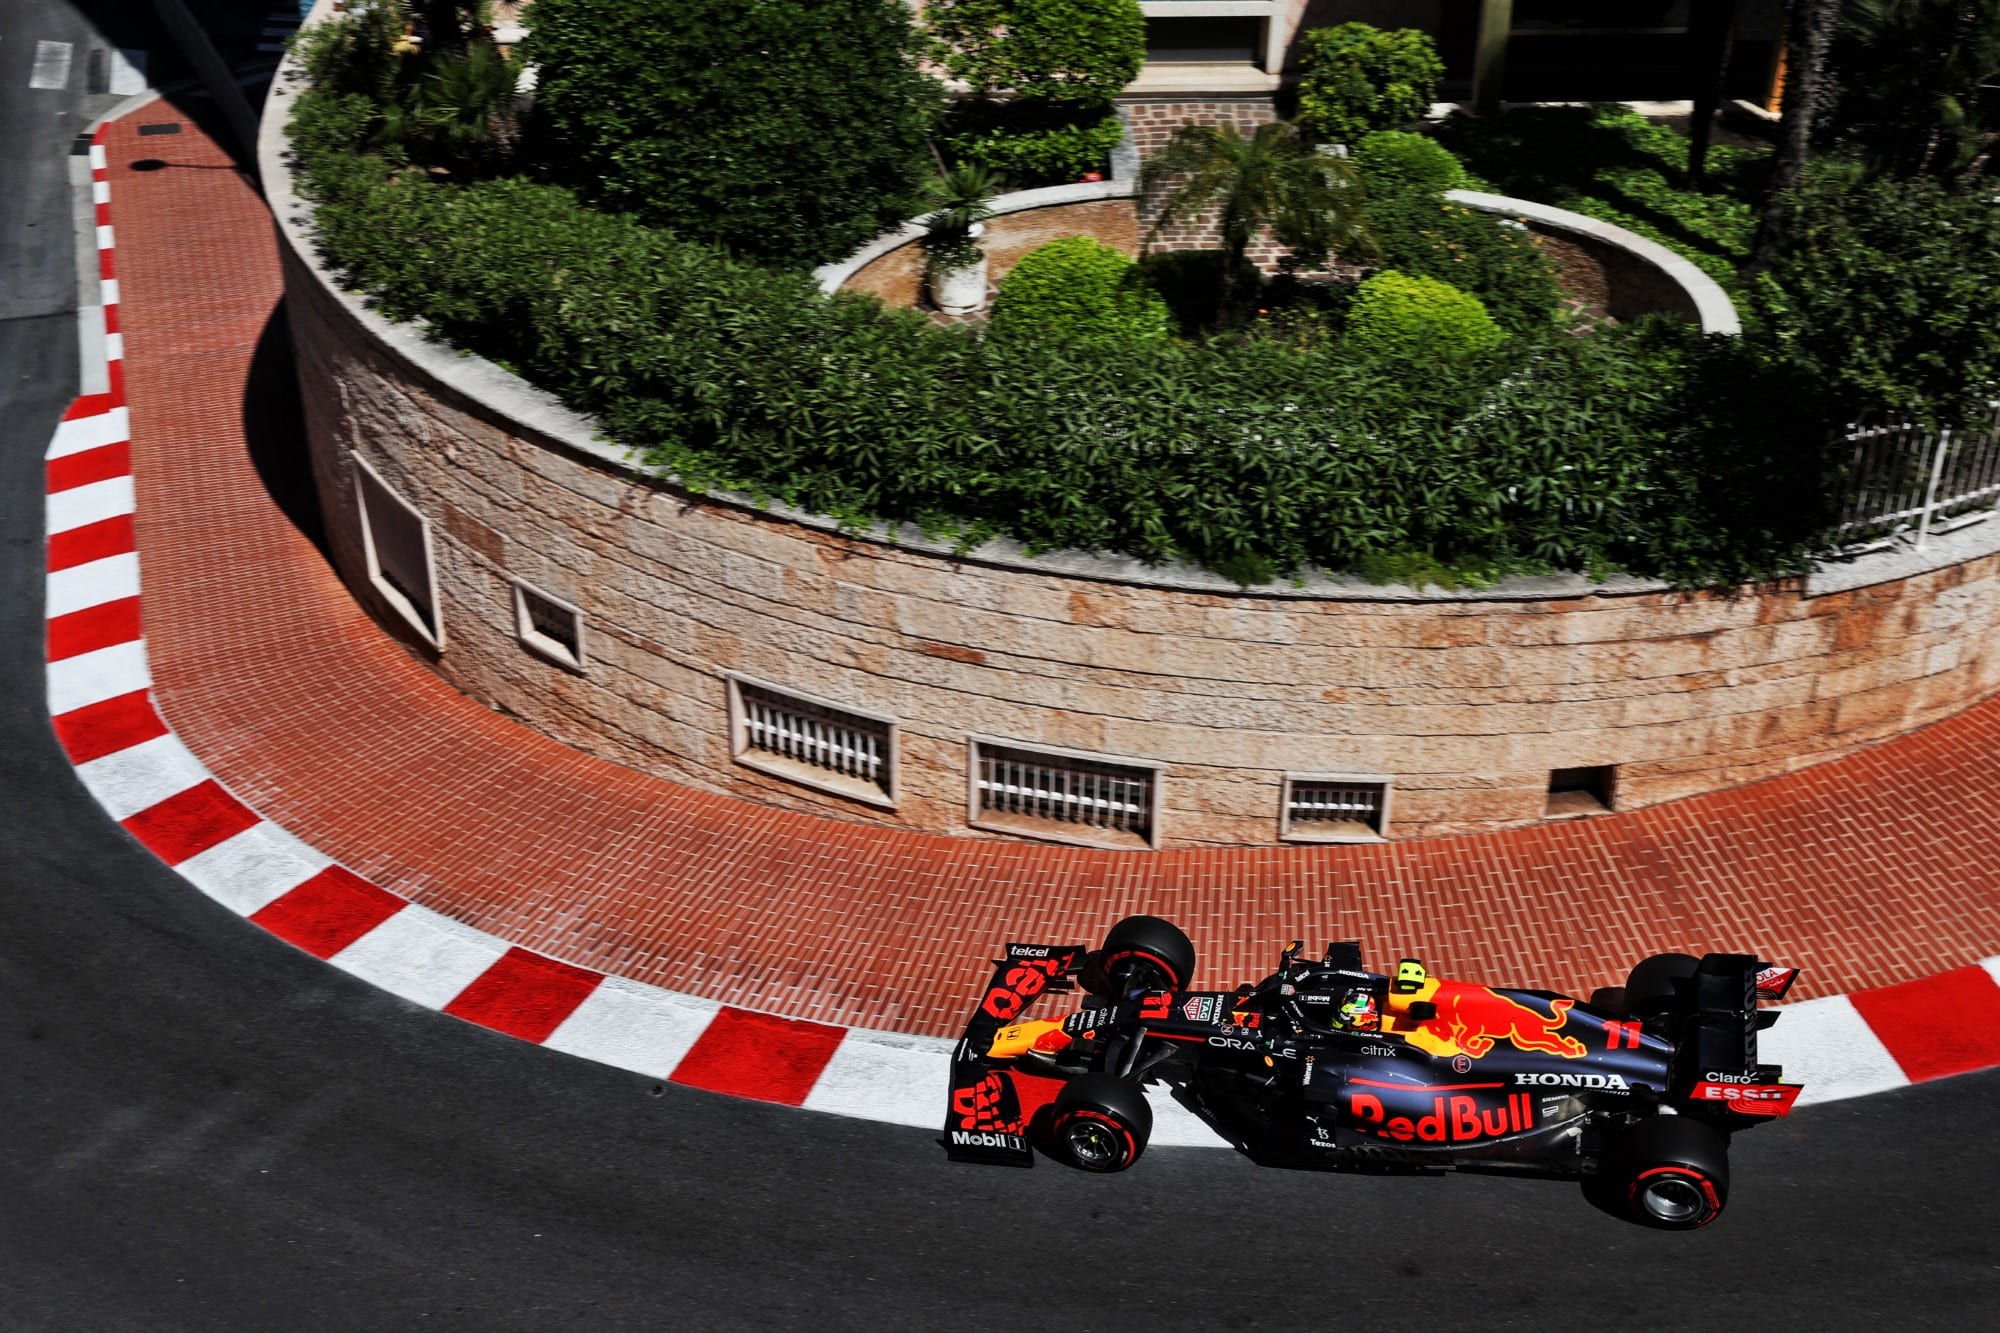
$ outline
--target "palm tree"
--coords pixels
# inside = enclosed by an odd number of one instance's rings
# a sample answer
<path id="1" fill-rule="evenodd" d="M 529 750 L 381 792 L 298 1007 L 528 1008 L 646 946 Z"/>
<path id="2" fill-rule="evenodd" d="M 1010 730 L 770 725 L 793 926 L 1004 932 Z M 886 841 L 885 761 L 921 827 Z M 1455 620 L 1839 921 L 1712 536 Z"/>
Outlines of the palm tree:
<path id="1" fill-rule="evenodd" d="M 1183 125 L 1164 148 L 1143 166 L 1139 182 L 1141 200 L 1160 199 L 1148 243 L 1166 226 L 1195 219 L 1211 208 L 1219 209 L 1218 229 L 1227 258 L 1221 281 L 1221 307 L 1226 320 L 1236 312 L 1239 272 L 1251 241 L 1266 226 L 1304 268 L 1320 268 L 1332 251 L 1369 241 L 1362 215 L 1363 196 L 1357 171 L 1346 160 L 1317 152 L 1289 122 L 1275 121 L 1262 125 L 1247 139 L 1232 126 Z"/>
<path id="2" fill-rule="evenodd" d="M 1787 27 L 1785 43 L 1785 83 L 1779 141 L 1767 197 L 1747 271 L 1753 273 L 1769 267 L 1780 250 L 1790 219 L 1790 196 L 1803 175 L 1816 121 L 1831 92 L 1828 59 L 1843 0 L 1795 0 Z"/>

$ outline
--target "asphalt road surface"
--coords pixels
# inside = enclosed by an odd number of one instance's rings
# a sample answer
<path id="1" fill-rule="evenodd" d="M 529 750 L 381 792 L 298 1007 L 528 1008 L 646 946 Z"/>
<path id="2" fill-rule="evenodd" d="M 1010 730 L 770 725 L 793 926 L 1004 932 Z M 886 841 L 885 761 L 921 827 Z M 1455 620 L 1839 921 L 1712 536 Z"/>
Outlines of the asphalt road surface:
<path id="1" fill-rule="evenodd" d="M 716 1328 L 1131 1329 L 1373 1326 L 1392 1329 L 1988 1327 L 2000 1288 L 1994 1211 L 2000 1072 L 1805 1111 L 1738 1140 L 1731 1210 L 1705 1232 L 1666 1236 L 1609 1221 L 1564 1185 L 1487 1179 L 1383 1180 L 1265 1172 L 1219 1150 L 1159 1150 L 1123 1177 L 949 1166 L 930 1134 L 756 1105 L 658 1084 L 512 1041 L 387 997 L 269 938 L 209 902 L 125 838 L 76 784 L 50 733 L 42 705 L 40 450 L 74 386 L 66 152 L 75 129 L 106 100 L 25 88 L 36 39 L 91 40 L 77 15 L 54 4 L 0 0 L 0 466 L 0 922 L 0 1329 L 45 1330 Z"/>

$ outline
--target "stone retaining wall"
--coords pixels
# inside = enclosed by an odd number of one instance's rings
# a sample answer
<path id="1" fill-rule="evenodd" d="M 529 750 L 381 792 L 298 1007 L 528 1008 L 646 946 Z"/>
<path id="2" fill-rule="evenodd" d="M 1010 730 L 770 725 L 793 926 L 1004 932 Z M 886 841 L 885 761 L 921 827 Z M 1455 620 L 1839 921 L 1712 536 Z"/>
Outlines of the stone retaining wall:
<path id="1" fill-rule="evenodd" d="M 968 738 L 974 735 L 1161 763 L 1161 845 L 1275 842 L 1285 773 L 1374 773 L 1394 778 L 1390 837 L 1489 829 L 1542 819 L 1551 769 L 1615 764 L 1617 806 L 1637 806 L 1791 770 L 1948 715 L 2000 688 L 2000 560 L 1991 534 L 1939 545 L 1929 569 L 1878 563 L 1840 570 L 1843 591 L 1811 596 L 1809 588 L 1685 595 L 1655 586 L 1546 579 L 1469 597 L 1327 583 L 1236 593 L 1209 575 L 1070 555 L 1035 561 L 1001 546 L 968 557 L 838 534 L 825 522 L 694 497 L 635 470 L 580 422 L 496 368 L 390 326 L 332 287 L 311 263 L 275 134 L 267 128 L 262 163 L 280 228 L 312 457 L 334 564 L 393 629 L 398 618 L 370 582 L 353 488 L 358 456 L 431 522 L 445 649 L 411 645 L 465 692 L 587 752 L 702 787 L 847 818 L 978 837 L 967 825 Z M 733 672 L 898 722 L 901 802 L 892 810 L 808 789 L 731 760 L 725 674 Z M 585 668 L 569 671 L 524 648 L 515 635 L 514 578 L 576 605 L 587 618 Z"/>

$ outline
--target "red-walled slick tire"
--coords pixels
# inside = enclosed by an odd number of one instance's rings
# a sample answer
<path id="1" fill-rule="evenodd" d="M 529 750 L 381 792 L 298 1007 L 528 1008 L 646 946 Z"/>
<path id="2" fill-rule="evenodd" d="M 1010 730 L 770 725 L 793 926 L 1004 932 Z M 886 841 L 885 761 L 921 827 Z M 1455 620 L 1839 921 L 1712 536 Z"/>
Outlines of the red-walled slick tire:
<path id="1" fill-rule="evenodd" d="M 1092 1072 L 1081 1075 L 1067 1083 L 1053 1103 L 1050 1130 L 1057 1153 L 1067 1163 L 1082 1170 L 1101 1173 L 1121 1171 L 1131 1166 L 1143 1154 L 1152 1126 L 1151 1109 L 1139 1087 L 1109 1074 Z"/>
<path id="2" fill-rule="evenodd" d="M 1679 1116 L 1658 1116 L 1635 1125 L 1614 1148 L 1595 1191 L 1596 1201 L 1609 1202 L 1629 1220 L 1660 1230 L 1692 1230 L 1714 1221 L 1726 1205 L 1728 1186 L 1727 1142 L 1720 1134 L 1699 1121 Z"/>
<path id="3" fill-rule="evenodd" d="M 1081 980 L 1088 993 L 1110 1000 L 1122 999 L 1133 988 L 1184 990 L 1192 983 L 1196 961 L 1195 949 L 1185 933 L 1168 921 L 1152 916 L 1134 916 L 1121 919 L 1107 935 L 1103 947 L 1088 959 Z"/>

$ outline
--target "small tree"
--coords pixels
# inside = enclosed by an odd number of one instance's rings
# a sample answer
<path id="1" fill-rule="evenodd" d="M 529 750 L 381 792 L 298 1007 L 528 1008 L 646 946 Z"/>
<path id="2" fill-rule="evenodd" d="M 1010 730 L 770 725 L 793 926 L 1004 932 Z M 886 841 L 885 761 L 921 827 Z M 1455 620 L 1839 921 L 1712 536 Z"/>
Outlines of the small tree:
<path id="1" fill-rule="evenodd" d="M 1767 200 L 1760 221 L 1748 270 L 1754 273 L 1768 267 L 1784 244 L 1793 195 L 1803 176 L 1814 133 L 1829 91 L 1828 56 L 1842 0 L 1796 0 L 1786 31 L 1786 81 L 1779 138 Z"/>
<path id="2" fill-rule="evenodd" d="M 1022 183 L 1061 182 L 1101 167 L 1122 133 L 1111 100 L 1135 78 L 1144 60 L 1144 19 L 1137 0 L 930 0 L 925 13 L 937 62 L 971 87 L 971 95 L 952 107 L 943 136 L 954 157 L 979 162 Z"/>
<path id="3" fill-rule="evenodd" d="M 1423 116 L 1435 99 L 1445 68 L 1429 35 L 1414 29 L 1385 30 L 1357 22 L 1308 31 L 1301 40 L 1298 124 L 1306 131 L 1324 141 L 1354 143 L 1370 131 L 1405 128 Z"/>
<path id="4" fill-rule="evenodd" d="M 1185 125 L 1141 170 L 1140 195 L 1158 210 L 1148 236 L 1149 243 L 1165 226 L 1196 219 L 1212 207 L 1219 211 L 1218 228 L 1228 260 L 1222 272 L 1221 308 L 1226 321 L 1238 314 L 1239 274 L 1249 245 L 1258 232 L 1266 226 L 1304 268 L 1320 267 L 1331 252 L 1366 240 L 1359 175 L 1349 162 L 1316 152 L 1287 121 L 1264 123 L 1247 139 L 1232 126 Z"/>
<path id="5" fill-rule="evenodd" d="M 928 163 L 924 146 L 942 91 L 918 66 L 922 45 L 902 0 L 681 0 L 663 8 L 653 0 L 536 0 L 524 57 L 539 68 L 536 108 L 545 172 L 598 202 L 691 238 L 722 244 L 748 257 L 801 265 L 833 260 L 912 212 Z"/>

